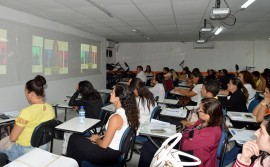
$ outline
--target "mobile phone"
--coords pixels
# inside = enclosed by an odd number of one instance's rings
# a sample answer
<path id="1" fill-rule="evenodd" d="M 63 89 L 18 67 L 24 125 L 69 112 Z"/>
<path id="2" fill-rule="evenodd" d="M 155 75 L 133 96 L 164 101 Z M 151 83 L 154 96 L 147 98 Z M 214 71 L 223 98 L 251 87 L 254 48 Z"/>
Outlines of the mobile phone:
<path id="1" fill-rule="evenodd" d="M 167 132 L 163 129 L 151 129 L 150 131 L 153 133 L 164 133 Z"/>

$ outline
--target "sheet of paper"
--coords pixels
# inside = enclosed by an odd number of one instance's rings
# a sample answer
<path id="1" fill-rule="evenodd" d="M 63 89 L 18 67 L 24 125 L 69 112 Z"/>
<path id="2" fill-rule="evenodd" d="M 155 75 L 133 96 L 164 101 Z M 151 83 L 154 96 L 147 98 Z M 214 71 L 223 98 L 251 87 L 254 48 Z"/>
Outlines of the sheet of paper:
<path id="1" fill-rule="evenodd" d="M 151 119 L 151 121 L 149 127 L 151 129 L 159 129 L 170 128 L 170 123 L 162 121 L 157 120 L 155 119 Z"/>
<path id="2" fill-rule="evenodd" d="M 186 117 L 187 113 L 187 109 L 185 107 L 184 110 L 181 106 L 181 108 L 164 108 L 162 113 L 165 115 L 167 115 L 179 117 Z"/>
<path id="3" fill-rule="evenodd" d="M 256 137 L 254 133 L 256 131 L 248 130 L 242 130 L 238 131 L 232 130 L 235 134 L 230 140 L 230 141 L 235 140 L 239 142 L 237 143 L 243 144 L 247 141 L 252 140 L 256 140 Z"/>
<path id="4" fill-rule="evenodd" d="M 17 117 L 19 115 L 19 111 L 8 111 L 10 112 L 5 112 L 4 114 L 13 118 Z"/>

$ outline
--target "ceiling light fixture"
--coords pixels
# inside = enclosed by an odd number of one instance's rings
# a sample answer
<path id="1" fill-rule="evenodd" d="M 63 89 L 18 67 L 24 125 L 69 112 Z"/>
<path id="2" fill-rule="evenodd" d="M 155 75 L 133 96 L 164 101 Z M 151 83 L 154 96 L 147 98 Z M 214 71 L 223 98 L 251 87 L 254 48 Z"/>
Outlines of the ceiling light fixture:
<path id="1" fill-rule="evenodd" d="M 219 35 L 223 29 L 223 27 L 220 27 L 216 30 L 215 35 Z"/>
<path id="2" fill-rule="evenodd" d="M 204 26 L 200 28 L 200 32 L 211 32 L 214 28 L 213 24 L 209 21 L 206 19 L 204 19 Z"/>
<path id="3" fill-rule="evenodd" d="M 255 0 L 248 0 L 240 7 L 243 9 L 244 9 L 251 5 Z"/>
<path id="4" fill-rule="evenodd" d="M 138 30 L 134 29 L 131 31 L 135 32 Z"/>
<path id="5" fill-rule="evenodd" d="M 109 17 L 113 17 L 113 15 L 104 8 L 103 5 L 99 5 L 95 2 L 92 0 L 85 0 L 90 3 L 101 11 L 108 15 Z"/>

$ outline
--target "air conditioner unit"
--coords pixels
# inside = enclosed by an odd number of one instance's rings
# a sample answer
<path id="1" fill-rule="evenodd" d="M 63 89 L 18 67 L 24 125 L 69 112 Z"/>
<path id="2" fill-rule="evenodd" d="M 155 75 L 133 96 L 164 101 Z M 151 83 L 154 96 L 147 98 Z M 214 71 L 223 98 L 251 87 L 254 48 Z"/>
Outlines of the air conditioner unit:
<path id="1" fill-rule="evenodd" d="M 198 43 L 194 42 L 193 44 L 193 48 L 196 49 L 213 49 L 214 47 L 214 43 L 212 42 Z"/>
<path id="2" fill-rule="evenodd" d="M 110 48 L 115 48 L 116 44 L 116 42 L 112 41 L 107 41 L 107 46 L 105 47 Z"/>
<path id="3" fill-rule="evenodd" d="M 210 13 L 210 19 L 219 19 L 226 18 L 230 13 L 230 9 L 228 8 L 213 8 L 211 12 Z"/>

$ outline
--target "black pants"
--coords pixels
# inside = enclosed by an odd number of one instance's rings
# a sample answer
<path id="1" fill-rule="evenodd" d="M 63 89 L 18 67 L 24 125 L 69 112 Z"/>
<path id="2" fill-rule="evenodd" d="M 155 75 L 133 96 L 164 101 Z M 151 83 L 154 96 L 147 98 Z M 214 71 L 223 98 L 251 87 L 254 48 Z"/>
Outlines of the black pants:
<path id="1" fill-rule="evenodd" d="M 92 143 L 89 139 L 84 137 L 78 134 L 74 134 L 70 136 L 70 138 L 68 144 L 67 152 L 67 156 L 72 158 L 76 160 L 80 166 L 81 162 L 81 161 L 85 160 L 98 165 L 112 165 L 116 163 L 121 154 L 120 151 L 117 151 L 112 149 L 108 147 L 106 149 L 102 148 L 97 145 Z"/>

